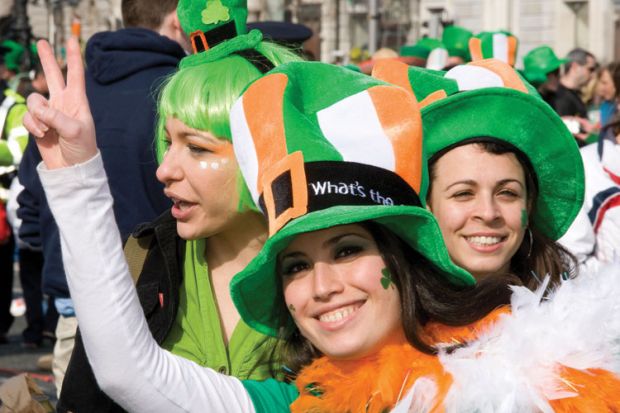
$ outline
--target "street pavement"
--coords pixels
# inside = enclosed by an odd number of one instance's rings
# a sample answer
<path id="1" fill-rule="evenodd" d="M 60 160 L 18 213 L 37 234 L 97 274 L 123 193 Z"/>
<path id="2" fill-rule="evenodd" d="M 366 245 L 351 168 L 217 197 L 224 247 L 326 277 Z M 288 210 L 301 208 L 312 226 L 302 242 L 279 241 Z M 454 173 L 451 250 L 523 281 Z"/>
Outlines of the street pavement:
<path id="1" fill-rule="evenodd" d="M 52 346 L 50 342 L 46 340 L 41 348 L 31 349 L 26 349 L 22 348 L 21 332 L 26 326 L 25 316 L 16 317 L 7 337 L 9 341 L 7 344 L 0 344 L 0 386 L 9 379 L 14 376 L 23 373 L 28 373 L 30 376 L 47 396 L 54 405 L 57 401 L 55 388 L 51 371 L 46 371 L 42 370 L 37 367 L 37 361 L 41 356 L 52 352 Z M 19 285 L 18 277 L 16 276 L 14 292 L 14 298 L 21 297 L 21 289 Z"/>

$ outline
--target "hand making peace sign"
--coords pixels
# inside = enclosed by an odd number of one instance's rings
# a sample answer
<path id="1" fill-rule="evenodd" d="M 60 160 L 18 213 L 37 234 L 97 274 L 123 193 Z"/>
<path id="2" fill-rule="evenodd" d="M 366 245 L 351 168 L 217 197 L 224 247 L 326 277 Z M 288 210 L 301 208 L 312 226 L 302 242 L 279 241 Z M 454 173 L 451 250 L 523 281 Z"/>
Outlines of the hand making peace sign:
<path id="1" fill-rule="evenodd" d="M 97 150 L 94 124 L 85 91 L 84 68 L 80 51 L 79 45 L 76 39 L 72 38 L 67 42 L 67 81 L 66 86 L 61 70 L 47 41 L 42 40 L 37 43 L 37 47 L 49 89 L 49 100 L 36 93 L 31 94 L 27 100 L 28 112 L 24 118 L 24 125 L 33 136 L 37 137 L 36 142 L 46 167 L 50 169 L 65 167 L 84 162 L 96 155 Z"/>

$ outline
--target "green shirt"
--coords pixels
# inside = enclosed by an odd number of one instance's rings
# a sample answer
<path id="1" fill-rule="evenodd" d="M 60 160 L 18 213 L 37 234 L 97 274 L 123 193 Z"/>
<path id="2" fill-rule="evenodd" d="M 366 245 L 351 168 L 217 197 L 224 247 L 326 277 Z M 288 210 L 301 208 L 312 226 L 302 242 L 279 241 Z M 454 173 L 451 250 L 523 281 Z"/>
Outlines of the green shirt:
<path id="1" fill-rule="evenodd" d="M 240 320 L 236 326 L 227 347 L 224 338 L 217 305 L 204 255 L 206 241 L 202 240 L 187 241 L 186 247 L 183 283 L 180 288 L 179 309 L 171 330 L 161 346 L 181 357 L 191 360 L 202 366 L 209 367 L 221 373 L 231 375 L 241 379 L 263 380 L 271 377 L 269 365 L 270 356 L 277 340 L 257 332 Z"/>
<path id="2" fill-rule="evenodd" d="M 242 382 L 253 403 L 256 413 L 285 413 L 290 412 L 289 406 L 298 398 L 299 394 L 296 386 L 292 383 L 285 383 L 272 379 L 262 381 L 246 380 Z"/>

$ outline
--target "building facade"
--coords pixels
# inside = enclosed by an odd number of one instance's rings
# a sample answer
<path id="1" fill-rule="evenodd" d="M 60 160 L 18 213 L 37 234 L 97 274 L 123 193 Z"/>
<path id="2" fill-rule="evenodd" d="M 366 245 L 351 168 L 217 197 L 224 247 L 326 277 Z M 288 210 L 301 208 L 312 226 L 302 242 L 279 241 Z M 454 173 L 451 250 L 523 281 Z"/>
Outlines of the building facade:
<path id="1" fill-rule="evenodd" d="M 249 20 L 286 20 L 307 25 L 314 31 L 314 36 L 304 45 L 319 61 L 348 63 L 352 51 L 366 50 L 370 53 L 381 47 L 397 49 L 404 44 L 409 44 L 424 36 L 441 36 L 442 24 L 451 23 L 465 27 L 474 32 L 503 29 L 511 32 L 519 38 L 519 59 L 531 49 L 542 44 L 550 45 L 560 56 L 577 46 L 592 51 L 602 63 L 620 59 L 620 27 L 619 20 L 620 0 L 248 0 Z M 28 0 L 28 12 L 34 36 L 52 38 L 59 53 L 64 40 L 78 24 L 83 41 L 96 31 L 120 28 L 120 0 Z M 3 0 L 0 15 L 8 13 L 14 0 Z"/>

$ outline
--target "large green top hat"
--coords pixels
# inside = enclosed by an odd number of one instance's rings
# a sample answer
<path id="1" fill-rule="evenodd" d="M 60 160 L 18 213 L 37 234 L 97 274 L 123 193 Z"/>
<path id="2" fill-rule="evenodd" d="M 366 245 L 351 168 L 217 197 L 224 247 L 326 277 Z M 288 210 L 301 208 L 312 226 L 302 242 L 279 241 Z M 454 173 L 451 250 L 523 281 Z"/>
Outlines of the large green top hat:
<path id="1" fill-rule="evenodd" d="M 190 36 L 194 54 L 186 57 L 180 63 L 181 68 L 187 67 L 218 60 L 234 53 L 242 55 L 252 62 L 264 73 L 274 67 L 264 56 L 253 50 L 264 38 L 259 30 L 253 30 L 247 34 L 247 0 L 180 0 L 177 9 L 177 14 L 184 32 Z"/>
<path id="2" fill-rule="evenodd" d="M 482 32 L 473 37 L 469 41 L 469 48 L 472 61 L 492 58 L 500 60 L 514 67 L 516 63 L 516 59 L 518 47 L 518 39 L 512 34 L 506 31 L 495 31 L 491 32 Z"/>
<path id="3" fill-rule="evenodd" d="M 426 153 L 429 159 L 439 152 L 470 139 L 484 137 L 494 138 L 508 143 L 520 150 L 529 160 L 536 176 L 539 194 L 533 217 L 533 226 L 552 239 L 557 240 L 565 233 L 582 206 L 584 195 L 584 171 L 581 157 L 574 139 L 560 118 L 539 96 L 533 87 L 523 80 L 512 67 L 498 60 L 488 59 L 457 66 L 445 73 L 404 66 L 396 62 L 383 62 L 375 67 L 374 76 L 408 88 L 421 100 L 423 124 Z"/>
<path id="4" fill-rule="evenodd" d="M 551 47 L 544 45 L 533 49 L 524 56 L 524 75 L 529 82 L 533 84 L 543 84 L 547 79 L 547 74 L 556 70 L 568 61 L 567 59 L 559 59 L 556 55 Z"/>
<path id="5" fill-rule="evenodd" d="M 414 97 L 403 89 L 341 67 L 321 63 L 297 62 L 280 66 L 252 84 L 231 109 L 231 126 L 234 149 L 243 175 L 254 200 L 268 218 L 269 237 L 260 253 L 230 284 L 232 298 L 244 321 L 253 328 L 267 335 L 277 335 L 283 320 L 292 326 L 292 321 L 285 307 L 276 268 L 277 256 L 296 235 L 339 225 L 371 220 L 386 226 L 432 262 L 448 280 L 457 285 L 470 285 L 475 282 L 471 275 L 451 262 L 435 219 L 423 206 L 427 187 L 426 163 L 423 156 L 420 114 Z"/>
<path id="6" fill-rule="evenodd" d="M 462 27 L 456 26 L 448 26 L 444 28 L 442 35 L 442 41 L 447 49 L 450 56 L 456 56 L 460 57 L 465 61 L 470 60 L 469 49 L 469 41 L 473 34 L 472 32 Z"/>

